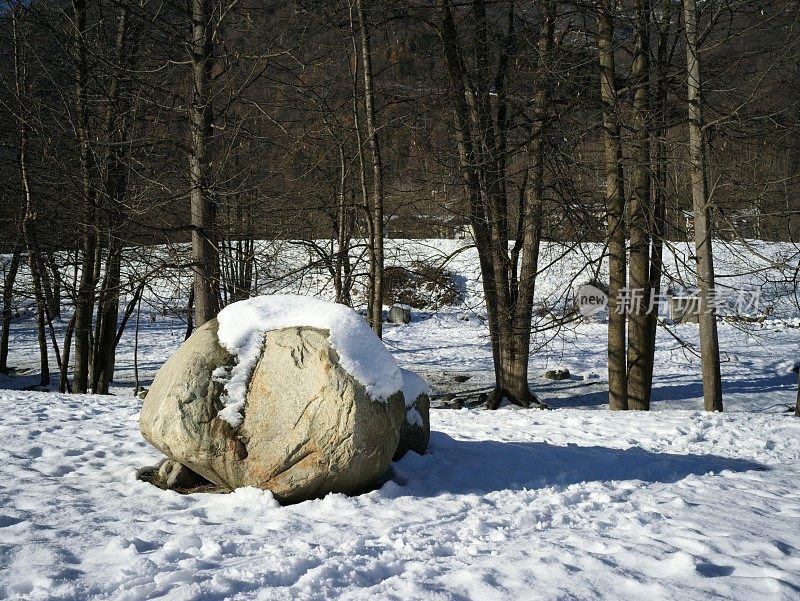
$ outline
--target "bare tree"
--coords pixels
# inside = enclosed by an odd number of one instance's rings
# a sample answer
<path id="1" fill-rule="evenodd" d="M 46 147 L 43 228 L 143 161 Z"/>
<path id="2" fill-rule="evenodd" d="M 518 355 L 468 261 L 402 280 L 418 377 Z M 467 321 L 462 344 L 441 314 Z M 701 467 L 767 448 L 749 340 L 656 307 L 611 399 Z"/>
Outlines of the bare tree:
<path id="1" fill-rule="evenodd" d="M 652 299 L 660 300 L 661 295 L 661 282 L 663 274 L 663 252 L 664 242 L 667 231 L 666 219 L 668 164 L 668 124 L 670 73 L 671 61 L 674 42 L 671 35 L 673 10 L 671 0 L 662 0 L 660 10 L 660 20 L 658 24 L 657 49 L 653 103 L 654 121 L 652 137 L 654 161 L 652 179 L 652 207 L 650 211 L 650 227 L 651 245 L 648 289 Z M 646 398 L 651 399 L 658 319 L 658 302 L 652 302 L 646 318 L 647 343 L 646 350 L 644 382 L 647 387 Z"/>
<path id="2" fill-rule="evenodd" d="M 538 259 L 542 205 L 544 145 L 550 110 L 549 82 L 554 39 L 555 1 L 541 2 L 540 25 L 537 43 L 538 59 L 532 101 L 532 121 L 528 151 L 529 191 L 522 196 L 514 247 L 510 253 L 508 243 L 510 239 L 504 144 L 509 123 L 504 117 L 503 109 L 510 60 L 501 60 L 494 78 L 489 76 L 490 62 L 486 4 L 480 0 L 471 3 L 474 21 L 475 67 L 470 71 L 456 26 L 451 0 L 438 0 L 438 32 L 442 43 L 450 88 L 459 161 L 458 173 L 467 190 L 470 209 L 470 220 L 479 256 L 495 368 L 496 386 L 486 403 L 488 408 L 496 408 L 504 398 L 513 403 L 526 407 L 539 402 L 530 390 L 527 377 L 530 346 L 532 310 Z M 513 15 L 514 3 L 509 8 L 510 17 L 502 52 L 508 52 L 513 46 Z M 499 110 L 493 115 L 490 96 L 497 93 Z"/>
<path id="3" fill-rule="evenodd" d="M 194 278 L 194 321 L 196 328 L 214 318 L 219 311 L 218 290 L 218 254 L 214 231 L 214 199 L 210 184 L 210 147 L 213 135 L 212 74 L 214 63 L 213 25 L 213 0 L 191 0 L 190 8 L 191 36 L 189 51 L 191 71 L 191 90 L 189 108 L 191 135 L 189 159 L 191 220 L 192 228 L 192 247 Z"/>
<path id="4" fill-rule="evenodd" d="M 3 299 L 2 322 L 0 336 L 0 373 L 4 373 L 8 371 L 8 361 L 10 330 L 13 313 L 13 307 L 14 287 L 19 268 L 23 244 L 21 240 L 15 244 L 9 261 L 6 267 L 3 285 Z"/>
<path id="5" fill-rule="evenodd" d="M 93 319 L 96 279 L 95 265 L 97 260 L 96 214 L 96 187 L 92 161 L 90 113 L 88 90 L 90 75 L 88 40 L 88 8 L 86 0 L 72 0 L 73 14 L 72 45 L 74 68 L 74 99 L 76 111 L 76 133 L 78 144 L 82 200 L 84 207 L 80 282 L 75 303 L 75 335 L 73 393 L 87 393 L 89 385 L 89 369 L 92 351 L 90 337 Z"/>
<path id="6" fill-rule="evenodd" d="M 627 261 L 625 215 L 625 204 L 622 147 L 619 119 L 620 108 L 616 82 L 616 67 L 614 41 L 614 2 L 602 1 L 597 5 L 597 42 L 599 53 L 600 79 L 600 92 L 603 114 L 603 135 L 605 170 L 605 192 L 608 234 L 609 281 L 608 357 L 609 406 L 613 410 L 628 410 L 627 388 L 626 341 L 626 325 L 625 306 L 619 303 L 620 295 L 626 287 L 627 273 Z"/>
<path id="7" fill-rule="evenodd" d="M 627 394 L 628 408 L 634 410 L 648 410 L 650 404 L 649 393 L 650 387 L 645 377 L 651 372 L 648 366 L 650 354 L 648 347 L 650 343 L 647 328 L 647 315 L 650 304 L 650 230 L 648 217 L 651 203 L 650 152 L 650 126 L 651 122 L 650 99 L 650 45 L 652 13 L 649 0 L 636 0 L 636 13 L 634 55 L 631 76 L 631 83 L 633 94 L 633 124 L 631 190 L 629 213 L 630 256 L 629 261 L 629 287 L 631 299 L 628 309 L 628 357 Z"/>
<path id="8" fill-rule="evenodd" d="M 121 280 L 121 267 L 124 233 L 126 221 L 123 214 L 128 185 L 127 166 L 129 162 L 129 133 L 131 125 L 130 108 L 130 84 L 135 67 L 138 48 L 138 39 L 141 29 L 139 22 L 131 23 L 133 18 L 129 1 L 125 1 L 119 9 L 111 77 L 108 87 L 108 94 L 104 128 L 108 146 L 105 158 L 104 178 L 102 182 L 102 197 L 108 237 L 105 268 L 98 302 L 97 321 L 97 333 L 94 346 L 92 376 L 92 390 L 98 394 L 107 394 L 113 375 L 116 348 Z"/>
<path id="9" fill-rule="evenodd" d="M 39 258 L 39 249 L 35 229 L 36 220 L 29 174 L 28 153 L 30 137 L 29 116 L 25 109 L 26 101 L 29 97 L 28 88 L 26 49 L 22 37 L 19 20 L 20 14 L 25 8 L 18 3 L 12 10 L 14 53 L 14 64 L 17 100 L 19 105 L 19 143 L 18 158 L 25 213 L 22 225 L 23 235 L 27 249 L 28 261 L 36 302 L 38 339 L 40 355 L 40 386 L 46 386 L 50 384 L 49 362 L 46 335 L 46 308 L 41 279 L 41 262 Z"/>
<path id="10" fill-rule="evenodd" d="M 351 238 L 354 226 L 354 214 L 347 197 L 348 163 L 345 154 L 344 143 L 338 145 L 340 164 L 340 175 L 336 216 L 336 247 L 335 258 L 332 262 L 332 275 L 334 280 L 335 302 L 351 306 L 352 302 L 352 290 L 354 282 L 353 267 L 350 256 Z"/>
<path id="11" fill-rule="evenodd" d="M 363 97 L 366 141 L 370 151 L 370 161 L 372 170 L 371 192 L 368 203 L 368 219 L 370 266 L 370 284 L 368 300 L 369 322 L 374 332 L 381 338 L 382 332 L 382 315 L 384 256 L 384 198 L 383 163 L 376 122 L 375 94 L 370 35 L 362 0 L 356 0 L 356 9 L 360 38 L 360 52 L 362 63 L 363 85 Z"/>
<path id="12" fill-rule="evenodd" d="M 722 411 L 723 407 L 718 336 L 714 297 L 715 281 L 712 241 L 711 206 L 708 193 L 705 157 L 705 144 L 702 107 L 702 85 L 697 20 L 697 10 L 695 0 L 683 0 L 683 8 L 686 45 L 688 106 L 689 152 L 693 205 L 694 233 L 697 267 L 697 276 L 700 299 L 700 315 L 699 319 L 700 345 L 704 395 L 704 406 L 707 411 Z"/>

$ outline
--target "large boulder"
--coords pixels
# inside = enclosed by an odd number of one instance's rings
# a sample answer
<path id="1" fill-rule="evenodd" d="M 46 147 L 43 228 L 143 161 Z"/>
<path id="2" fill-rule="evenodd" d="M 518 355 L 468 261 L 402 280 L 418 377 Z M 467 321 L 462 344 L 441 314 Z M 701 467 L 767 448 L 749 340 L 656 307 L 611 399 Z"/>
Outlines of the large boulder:
<path id="1" fill-rule="evenodd" d="M 145 399 L 139 420 L 142 436 L 166 455 L 220 486 L 231 488 L 251 486 L 269 489 L 280 502 L 297 502 L 335 492 L 354 494 L 370 489 L 386 471 L 399 442 L 401 425 L 405 414 L 404 398 L 401 389 L 385 398 L 373 398 L 365 385 L 344 368 L 340 354 L 332 345 L 330 331 L 314 327 L 287 327 L 258 333 L 257 357 L 234 356 L 220 341 L 218 320 L 212 320 L 197 330 L 160 369 Z M 243 385 L 231 372 L 248 362 L 254 364 Z M 227 398 L 235 389 L 239 385 L 245 398 L 237 405 Z M 376 341 L 363 343 L 368 349 Z"/>
<path id="2" fill-rule="evenodd" d="M 430 390 L 424 379 L 410 370 L 402 369 L 404 399 L 406 408 L 405 415 L 400 431 L 400 440 L 394 454 L 393 460 L 401 459 L 409 450 L 422 455 L 427 449 L 430 437 Z"/>

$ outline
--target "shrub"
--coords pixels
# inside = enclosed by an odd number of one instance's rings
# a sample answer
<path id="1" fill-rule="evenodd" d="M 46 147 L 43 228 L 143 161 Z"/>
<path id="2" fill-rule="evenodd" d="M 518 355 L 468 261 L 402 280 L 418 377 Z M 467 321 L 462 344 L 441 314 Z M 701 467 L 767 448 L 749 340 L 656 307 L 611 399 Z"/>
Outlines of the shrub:
<path id="1" fill-rule="evenodd" d="M 385 269 L 384 273 L 383 302 L 388 305 L 397 304 L 405 304 L 417 309 L 430 309 L 435 310 L 441 307 L 457 304 L 463 300 L 463 284 L 458 276 L 447 270 L 421 261 L 415 261 L 408 267 L 393 266 Z"/>

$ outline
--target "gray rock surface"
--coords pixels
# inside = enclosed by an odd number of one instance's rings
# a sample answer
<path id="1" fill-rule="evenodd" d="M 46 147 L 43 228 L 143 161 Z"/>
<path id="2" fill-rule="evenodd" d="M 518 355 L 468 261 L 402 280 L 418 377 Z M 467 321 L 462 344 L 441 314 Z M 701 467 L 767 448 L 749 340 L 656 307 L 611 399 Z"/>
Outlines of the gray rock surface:
<path id="1" fill-rule="evenodd" d="M 398 324 L 409 324 L 411 321 L 411 310 L 409 306 L 395 304 L 390 307 L 388 318 L 388 322 Z"/>
<path id="2" fill-rule="evenodd" d="M 400 440 L 394 454 L 394 460 L 402 458 L 407 452 L 411 450 L 421 455 L 427 450 L 430 436 L 430 388 L 427 382 L 418 374 L 406 369 L 401 369 L 403 381 L 403 391 L 405 402 L 405 415 L 400 432 Z"/>
<path id="3" fill-rule="evenodd" d="M 370 399 L 363 386 L 340 366 L 337 353 L 331 348 L 326 331 L 310 328 L 288 328 L 266 333 L 263 353 L 251 376 L 241 425 L 236 429 L 218 416 L 224 384 L 210 377 L 214 369 L 233 366 L 234 358 L 219 344 L 216 319 L 199 328 L 162 367 L 149 390 L 141 411 L 140 428 L 144 437 L 160 451 L 214 483 L 230 488 L 254 486 L 270 490 L 280 502 L 297 502 L 335 492 L 354 494 L 368 490 L 384 474 L 398 445 L 405 407 L 401 390 L 384 402 Z"/>
<path id="4" fill-rule="evenodd" d="M 571 376 L 569 370 L 565 368 L 553 370 L 548 370 L 545 372 L 543 378 L 551 380 L 568 380 Z"/>
<path id="5" fill-rule="evenodd" d="M 172 490 L 187 490 L 210 484 L 209 481 L 178 462 L 168 459 L 160 464 L 157 474 L 160 484 L 165 488 Z"/>
<path id="6" fill-rule="evenodd" d="M 420 394 L 406 410 L 406 417 L 403 421 L 400 431 L 400 440 L 393 457 L 394 461 L 401 458 L 409 451 L 413 451 L 421 455 L 427 450 L 430 437 L 430 400 L 428 394 Z"/>

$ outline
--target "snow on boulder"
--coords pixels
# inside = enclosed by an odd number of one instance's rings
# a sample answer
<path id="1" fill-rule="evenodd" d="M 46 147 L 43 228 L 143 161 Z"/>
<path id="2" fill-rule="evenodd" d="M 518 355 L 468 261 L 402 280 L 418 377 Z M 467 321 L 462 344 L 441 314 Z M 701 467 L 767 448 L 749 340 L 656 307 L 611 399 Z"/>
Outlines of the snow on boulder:
<path id="1" fill-rule="evenodd" d="M 296 502 L 334 492 L 354 494 L 369 489 L 384 474 L 397 447 L 405 411 L 402 375 L 393 357 L 358 314 L 344 306 L 302 296 L 276 295 L 257 297 L 229 305 L 217 317 L 197 330 L 160 369 L 145 399 L 140 416 L 140 428 L 144 438 L 171 458 L 215 483 L 231 488 L 250 486 L 270 490 L 280 502 Z"/>
<path id="2" fill-rule="evenodd" d="M 393 460 L 399 460 L 410 450 L 422 455 L 427 449 L 430 436 L 430 421 L 429 417 L 430 401 L 430 389 L 424 378 L 409 370 L 401 369 L 403 384 L 403 391 L 406 409 L 405 418 L 402 424 L 400 434 L 400 441 L 394 454 Z"/>

